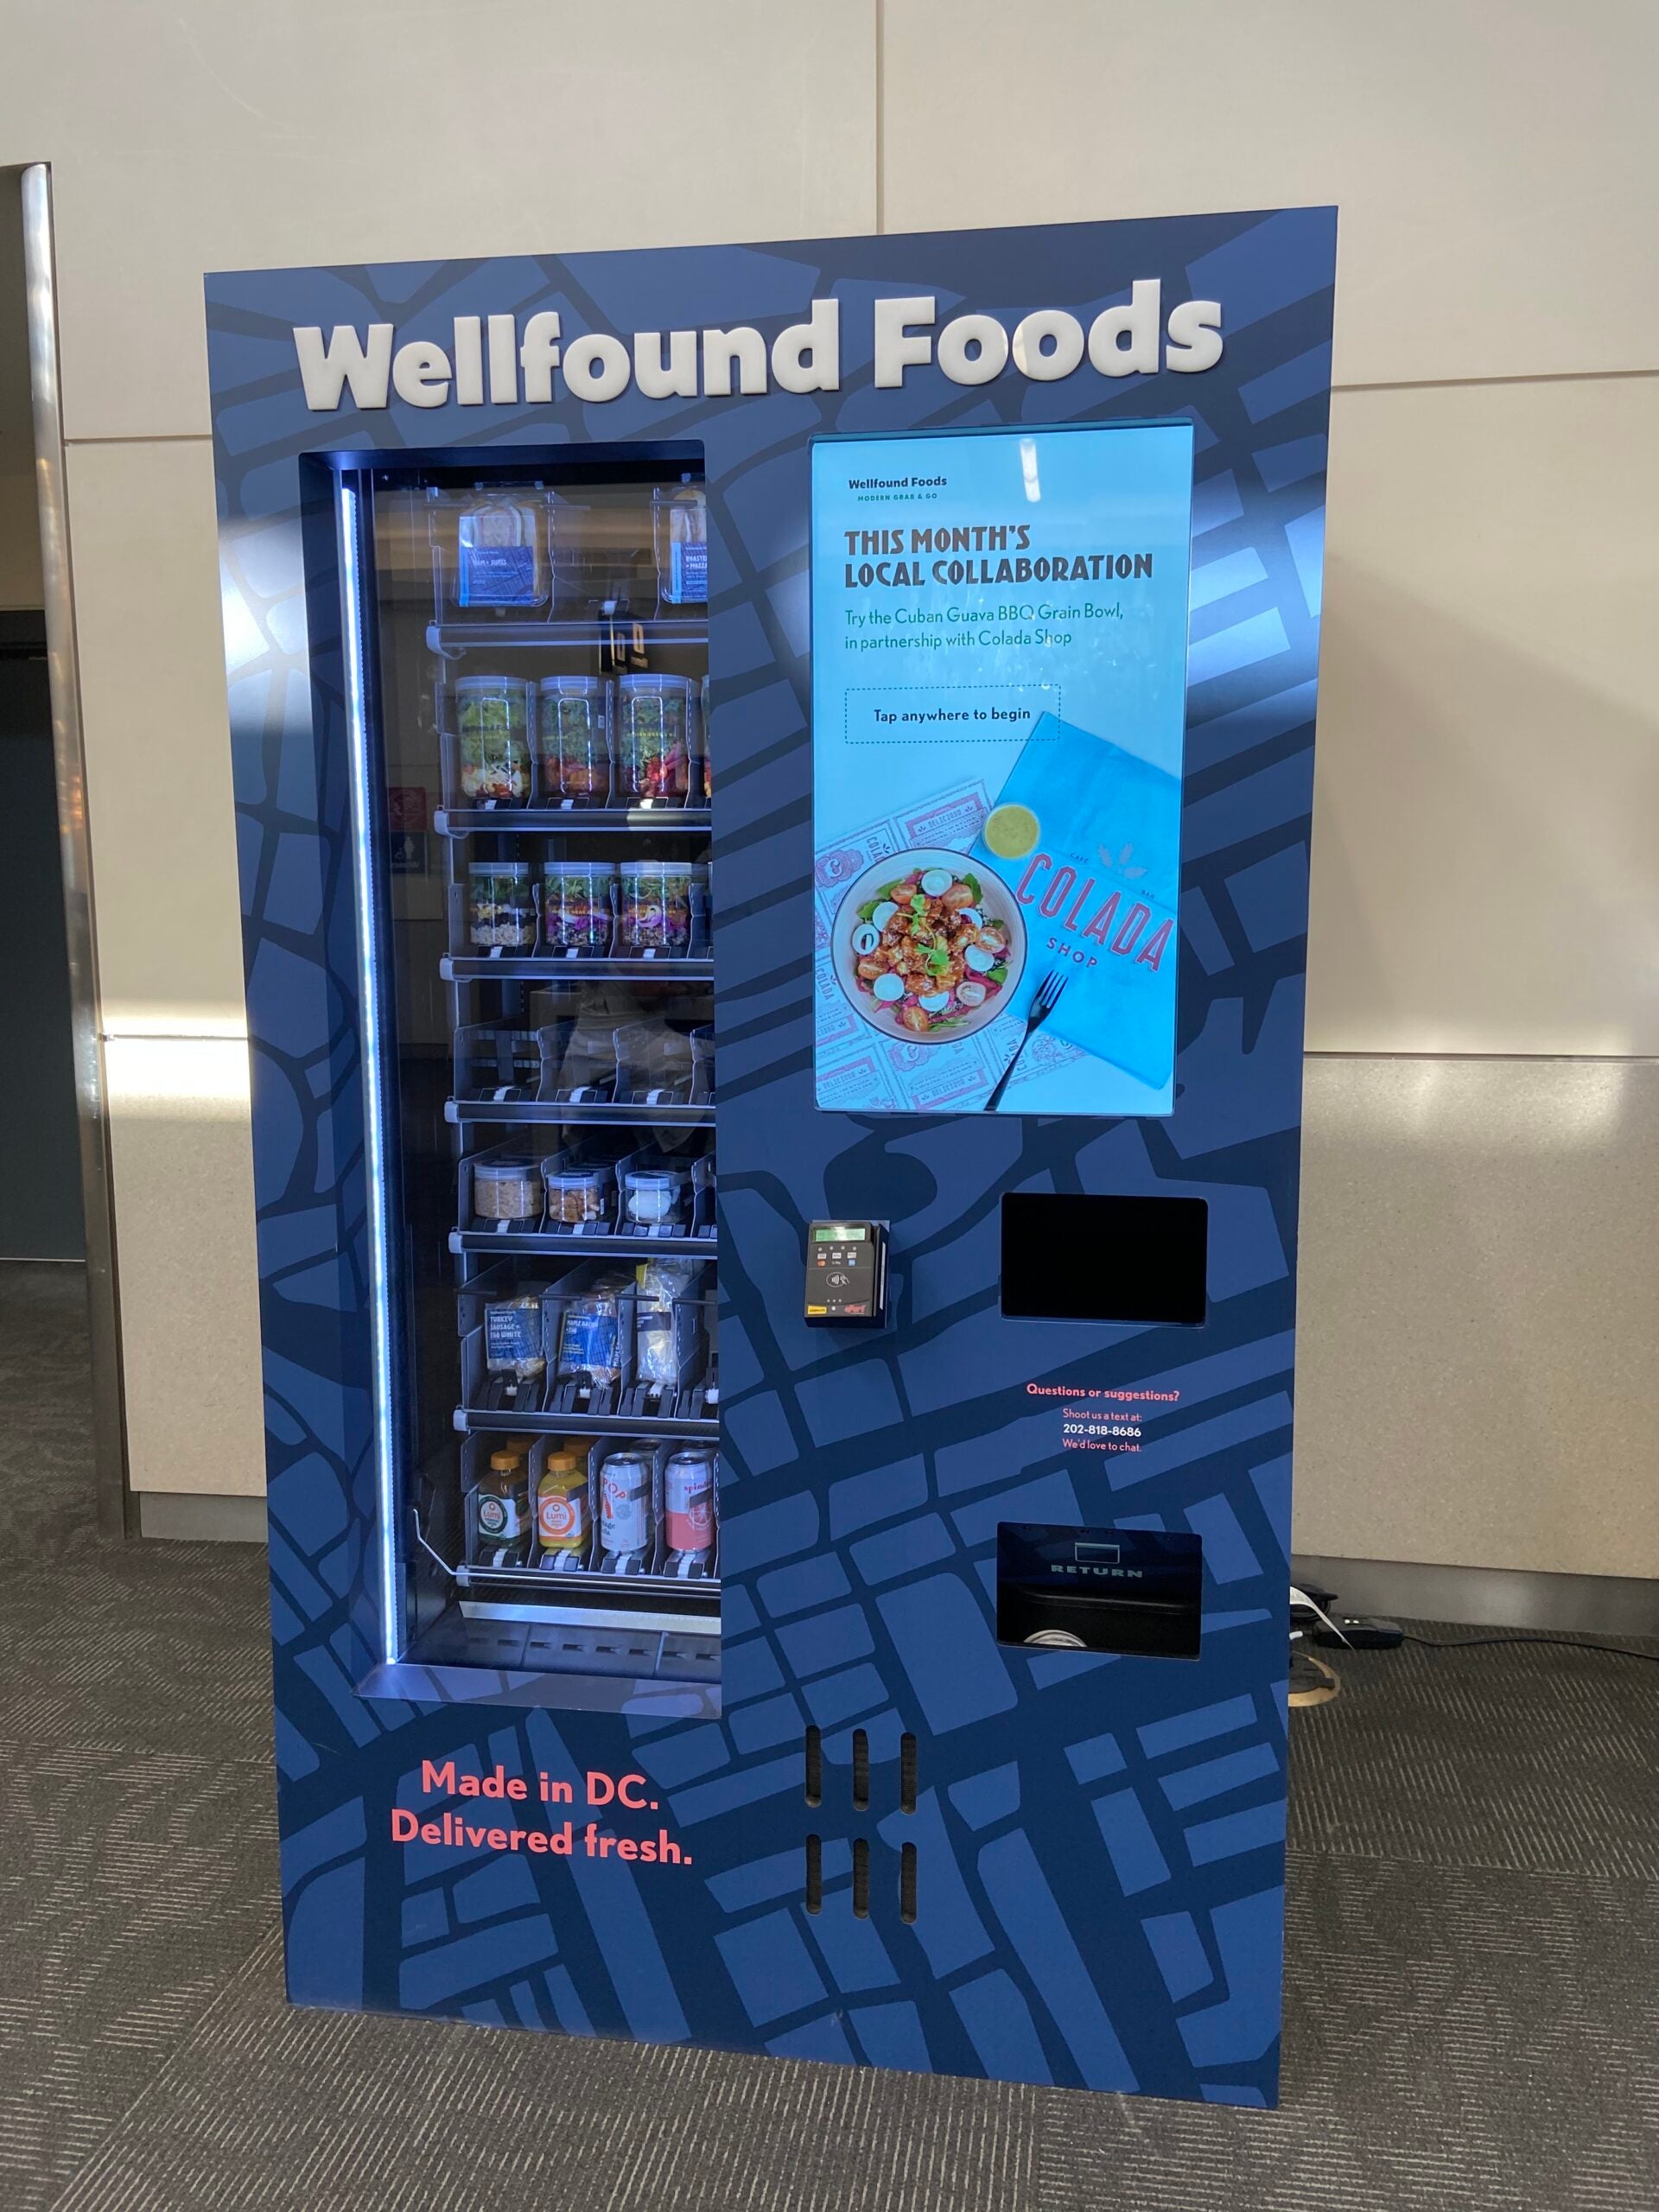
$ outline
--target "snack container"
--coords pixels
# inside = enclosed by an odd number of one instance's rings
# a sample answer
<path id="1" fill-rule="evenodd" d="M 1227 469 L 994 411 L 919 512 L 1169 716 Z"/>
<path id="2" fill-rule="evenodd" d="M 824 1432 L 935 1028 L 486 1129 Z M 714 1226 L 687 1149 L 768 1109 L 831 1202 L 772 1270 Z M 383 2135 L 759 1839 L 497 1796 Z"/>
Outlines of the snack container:
<path id="1" fill-rule="evenodd" d="M 529 1157 L 474 1161 L 472 1173 L 473 1198 L 475 1213 L 481 1218 L 518 1223 L 538 1221 L 543 1208 L 543 1181 L 539 1166 Z"/>
<path id="2" fill-rule="evenodd" d="M 549 1223 L 557 1227 L 570 1228 L 606 1218 L 611 1179 L 608 1170 L 595 1166 L 547 1170 L 545 1179 L 545 1204 Z"/>
<path id="3" fill-rule="evenodd" d="M 629 1224 L 642 1229 L 659 1229 L 682 1222 L 686 1215 L 688 1179 L 684 1171 L 672 1168 L 630 1168 L 625 1172 L 623 1181 L 623 1211 Z"/>

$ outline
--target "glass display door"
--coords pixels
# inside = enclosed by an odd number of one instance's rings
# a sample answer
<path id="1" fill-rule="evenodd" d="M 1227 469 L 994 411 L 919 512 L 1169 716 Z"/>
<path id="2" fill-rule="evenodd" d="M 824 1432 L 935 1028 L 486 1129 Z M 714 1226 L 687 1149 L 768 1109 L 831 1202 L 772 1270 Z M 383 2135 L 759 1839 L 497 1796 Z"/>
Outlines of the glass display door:
<path id="1" fill-rule="evenodd" d="M 639 448 L 513 463 L 364 465 L 339 477 L 364 767 L 359 851 L 379 1046 L 370 1074 L 379 1088 L 387 1484 L 404 1656 L 419 1662 L 708 1681 L 719 1673 L 718 1395 L 706 538 L 700 456 L 692 449 L 642 459 Z"/>

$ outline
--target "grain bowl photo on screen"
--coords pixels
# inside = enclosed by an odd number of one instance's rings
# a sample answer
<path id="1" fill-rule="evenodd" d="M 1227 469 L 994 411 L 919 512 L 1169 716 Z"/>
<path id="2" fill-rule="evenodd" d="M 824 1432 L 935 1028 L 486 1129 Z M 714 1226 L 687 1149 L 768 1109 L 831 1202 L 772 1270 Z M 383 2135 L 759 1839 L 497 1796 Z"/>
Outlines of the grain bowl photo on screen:
<path id="1" fill-rule="evenodd" d="M 1001 879 L 958 852 L 923 849 L 885 858 L 864 871 L 849 887 L 837 915 L 834 935 L 835 969 L 846 994 L 861 1017 L 883 1033 L 909 1041 L 944 1042 L 982 1030 L 1005 1011 L 1023 968 L 1026 954 L 1025 926 L 1017 904 Z"/>

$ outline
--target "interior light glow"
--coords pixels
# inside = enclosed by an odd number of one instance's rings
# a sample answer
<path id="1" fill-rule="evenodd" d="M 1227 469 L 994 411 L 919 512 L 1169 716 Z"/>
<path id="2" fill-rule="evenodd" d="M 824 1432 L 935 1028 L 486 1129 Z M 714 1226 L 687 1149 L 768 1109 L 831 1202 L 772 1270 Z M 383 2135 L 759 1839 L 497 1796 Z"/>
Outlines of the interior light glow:
<path id="1" fill-rule="evenodd" d="M 383 1661 L 390 1665 L 399 1658 L 400 1588 L 396 1539 L 397 1506 L 388 1254 L 385 1080 L 373 1012 L 378 1002 L 379 963 L 372 871 L 372 806 L 359 558 L 359 498 L 353 486 L 340 485 L 339 531 L 344 606 L 345 678 L 353 840 L 353 880 L 356 905 L 369 1243 L 370 1307 L 377 1510 L 375 1535 Z"/>

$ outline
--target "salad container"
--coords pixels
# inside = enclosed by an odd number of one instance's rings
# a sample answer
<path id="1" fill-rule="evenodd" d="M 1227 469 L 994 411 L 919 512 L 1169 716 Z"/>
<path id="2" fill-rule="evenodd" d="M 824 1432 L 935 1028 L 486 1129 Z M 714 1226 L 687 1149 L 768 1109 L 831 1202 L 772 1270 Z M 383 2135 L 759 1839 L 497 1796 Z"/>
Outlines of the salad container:
<path id="1" fill-rule="evenodd" d="M 523 679 L 495 675 L 480 675 L 459 678 L 454 688 L 461 797 L 479 805 L 524 805 L 531 792 L 531 724 L 533 688 Z"/>

